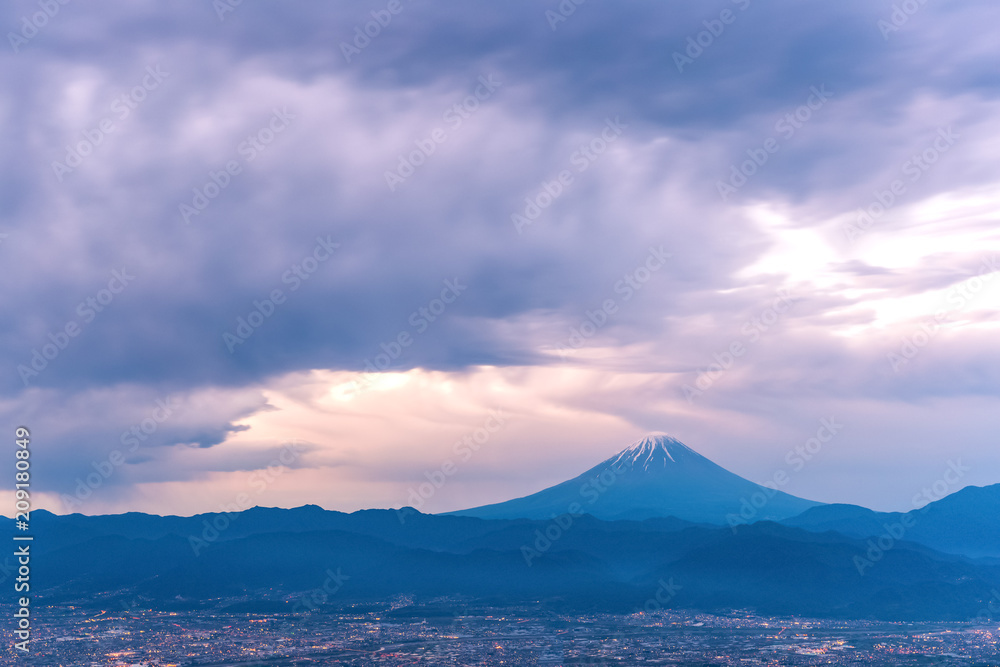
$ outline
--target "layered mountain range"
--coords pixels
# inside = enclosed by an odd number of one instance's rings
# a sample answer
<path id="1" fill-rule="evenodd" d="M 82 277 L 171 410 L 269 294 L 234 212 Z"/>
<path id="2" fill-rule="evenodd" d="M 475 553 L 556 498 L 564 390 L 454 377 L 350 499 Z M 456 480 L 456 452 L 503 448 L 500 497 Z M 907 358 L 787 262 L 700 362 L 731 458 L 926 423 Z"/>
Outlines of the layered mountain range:
<path id="1" fill-rule="evenodd" d="M 192 608 L 271 612 L 314 612 L 354 605 L 385 605 L 387 600 L 411 599 L 419 615 L 420 604 L 434 601 L 439 614 L 443 606 L 529 604 L 557 609 L 646 613 L 666 606 L 709 611 L 752 609 L 762 613 L 901 620 L 981 620 L 1000 613 L 1000 486 L 970 487 L 909 513 L 881 513 L 850 505 L 824 505 L 759 486 L 723 469 L 671 437 L 659 435 L 646 438 L 573 479 L 523 498 L 444 515 L 423 514 L 412 508 L 341 513 L 311 506 L 177 517 L 131 513 L 103 517 L 32 512 L 32 592 L 36 603 L 101 608 Z M 755 510 L 750 524 L 741 513 L 748 501 Z M 15 566 L 9 556 L 0 566 L 8 574 Z M 13 520 L 2 521 L 14 533 Z"/>

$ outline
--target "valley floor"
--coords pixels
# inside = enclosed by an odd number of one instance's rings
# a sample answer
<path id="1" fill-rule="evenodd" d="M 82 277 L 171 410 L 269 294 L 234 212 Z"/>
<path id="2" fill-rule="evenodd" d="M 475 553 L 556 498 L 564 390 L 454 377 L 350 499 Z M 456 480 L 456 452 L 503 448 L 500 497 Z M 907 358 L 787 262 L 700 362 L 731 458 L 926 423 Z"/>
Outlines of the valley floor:
<path id="1" fill-rule="evenodd" d="M 159 665 L 231 667 L 310 665 L 575 665 L 1000 665 L 1000 625 L 842 621 L 764 617 L 748 613 L 712 615 L 670 611 L 625 615 L 563 615 L 527 608 L 505 608 L 450 611 L 448 599 L 430 606 L 414 606 L 405 598 L 379 608 L 344 608 L 335 613 L 276 614 L 238 614 L 213 611 L 100 610 L 72 608 L 40 608 L 35 616 L 30 661 L 31 665 Z M 4 649 L 14 659 L 13 648 Z"/>

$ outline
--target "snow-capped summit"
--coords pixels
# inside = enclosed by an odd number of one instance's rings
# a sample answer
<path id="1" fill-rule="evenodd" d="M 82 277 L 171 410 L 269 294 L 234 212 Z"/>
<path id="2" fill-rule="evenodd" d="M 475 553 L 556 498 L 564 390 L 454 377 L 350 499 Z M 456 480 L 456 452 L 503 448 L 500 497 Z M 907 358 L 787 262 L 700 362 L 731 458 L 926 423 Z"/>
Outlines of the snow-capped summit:
<path id="1" fill-rule="evenodd" d="M 693 456 L 703 458 L 693 450 L 685 445 L 680 441 L 664 433 L 651 433 L 607 461 L 612 465 L 626 465 L 630 467 L 640 467 L 644 470 L 658 467 L 665 467 L 670 463 L 679 463 Z"/>
<path id="2" fill-rule="evenodd" d="M 486 518 L 518 518 L 545 519 L 562 514 L 589 514 L 604 519 L 641 519 L 670 516 L 696 522 L 721 524 L 786 519 L 821 504 L 753 483 L 724 469 L 675 438 L 664 433 L 650 434 L 577 477 L 522 498 L 451 513 Z"/>

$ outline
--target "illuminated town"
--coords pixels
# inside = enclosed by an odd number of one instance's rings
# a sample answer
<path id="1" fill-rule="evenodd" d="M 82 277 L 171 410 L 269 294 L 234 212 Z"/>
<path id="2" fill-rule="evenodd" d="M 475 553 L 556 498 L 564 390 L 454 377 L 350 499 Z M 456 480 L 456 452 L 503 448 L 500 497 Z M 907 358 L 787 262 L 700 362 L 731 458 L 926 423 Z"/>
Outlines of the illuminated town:
<path id="1" fill-rule="evenodd" d="M 39 609 L 31 664 L 49 666 L 114 667 L 140 665 L 144 667 L 307 665 L 568 665 L 573 664 L 718 665 L 1000 665 L 999 624 L 897 623 L 771 618 L 741 611 L 722 616 L 674 611 L 612 615 L 559 614 L 526 607 L 492 609 L 443 598 L 420 606 L 401 598 L 391 605 L 355 605 L 332 611 L 295 614 L 129 610 Z"/>

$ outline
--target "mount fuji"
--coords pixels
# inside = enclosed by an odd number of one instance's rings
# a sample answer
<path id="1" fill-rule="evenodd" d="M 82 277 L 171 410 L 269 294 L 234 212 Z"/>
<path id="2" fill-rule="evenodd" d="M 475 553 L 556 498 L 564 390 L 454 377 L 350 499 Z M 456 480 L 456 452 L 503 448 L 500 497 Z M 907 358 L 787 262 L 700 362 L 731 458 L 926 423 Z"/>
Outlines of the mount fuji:
<path id="1" fill-rule="evenodd" d="M 733 524 L 764 520 L 778 521 L 792 517 L 822 504 L 759 485 L 728 471 L 672 437 L 662 434 L 652 434 L 576 477 L 523 498 L 447 513 L 489 519 L 546 519 L 563 514 L 588 514 L 604 520 L 638 520 L 670 516 L 692 522 L 716 524 Z"/>

